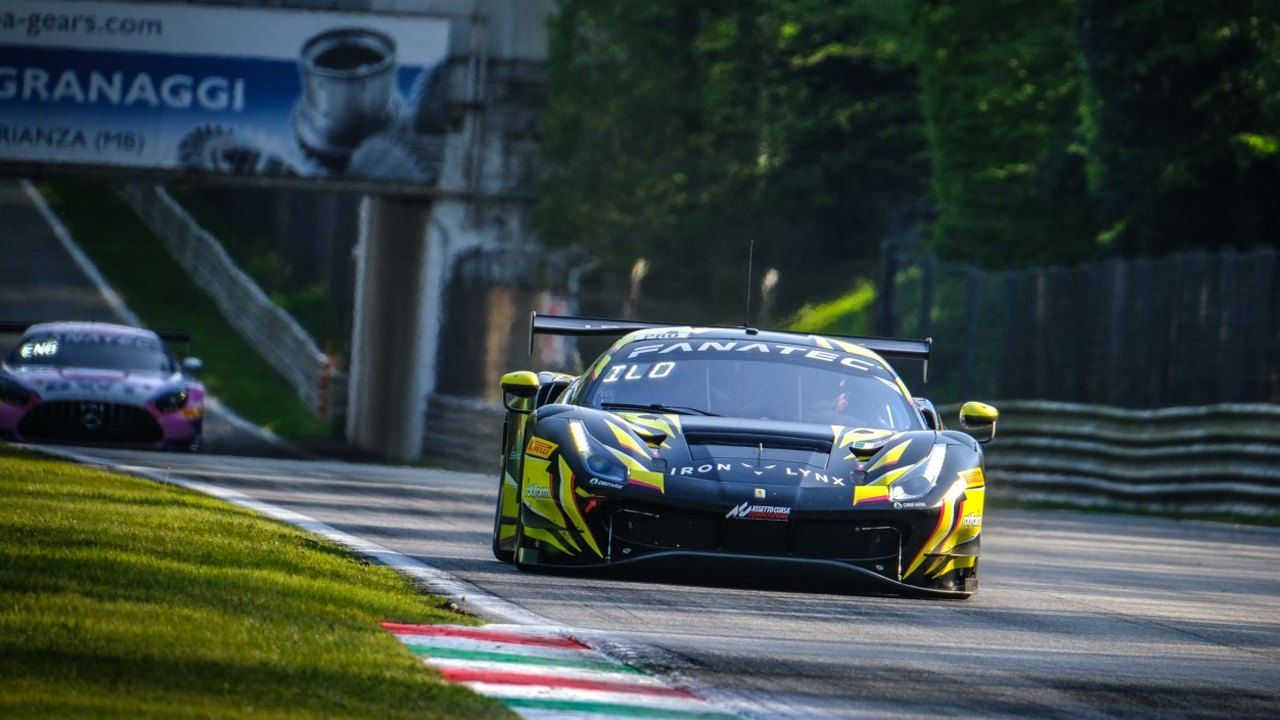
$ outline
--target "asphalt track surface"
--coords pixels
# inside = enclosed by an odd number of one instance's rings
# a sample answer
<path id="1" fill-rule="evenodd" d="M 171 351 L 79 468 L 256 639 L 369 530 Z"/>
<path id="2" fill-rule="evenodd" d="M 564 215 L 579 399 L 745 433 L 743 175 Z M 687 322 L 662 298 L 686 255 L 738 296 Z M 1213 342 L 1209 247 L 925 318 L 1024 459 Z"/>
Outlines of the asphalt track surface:
<path id="1" fill-rule="evenodd" d="M 586 579 L 521 573 L 492 559 L 489 546 L 496 475 L 374 465 L 96 450 L 92 454 L 123 465 L 159 470 L 215 484 L 319 519 L 335 527 L 449 571 L 473 585 L 567 626 L 598 631 L 663 650 L 660 670 L 723 690 L 739 709 L 758 717 L 922 718 L 926 717 L 1159 718 L 1280 717 L 1280 530 L 1097 514 L 987 510 L 980 592 L 968 601 L 940 601 L 773 589 L 753 575 L 717 587 L 649 581 Z"/>

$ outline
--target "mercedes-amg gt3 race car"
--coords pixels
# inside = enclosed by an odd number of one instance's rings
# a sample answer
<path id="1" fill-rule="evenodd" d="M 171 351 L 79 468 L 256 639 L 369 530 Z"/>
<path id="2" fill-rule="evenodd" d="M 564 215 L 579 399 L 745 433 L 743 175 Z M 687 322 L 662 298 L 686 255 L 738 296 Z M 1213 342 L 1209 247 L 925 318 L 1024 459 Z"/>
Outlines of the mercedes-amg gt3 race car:
<path id="1" fill-rule="evenodd" d="M 981 443 L 994 438 L 997 410 L 981 403 L 965 403 L 960 413 L 961 432 L 946 430 L 931 402 L 913 396 L 885 357 L 928 360 L 930 341 L 822 336 L 741 328 L 715 328 L 533 315 L 532 334 L 622 336 L 581 375 L 513 371 L 501 378 L 507 412 L 502 467 L 492 540 L 495 556 L 522 567 L 599 568 L 654 563 L 739 566 L 755 562 L 848 577 L 851 585 L 911 594 L 966 597 L 976 589 L 985 489 Z"/>
<path id="2" fill-rule="evenodd" d="M 201 367 L 200 361 L 189 357 L 179 365 L 162 341 L 188 342 L 186 332 L 162 332 L 106 323 L 63 322 L 38 324 L 0 323 L 0 332 L 23 334 L 0 366 L 0 440 L 124 446 L 195 451 L 201 448 L 204 386 L 198 379 Z"/>

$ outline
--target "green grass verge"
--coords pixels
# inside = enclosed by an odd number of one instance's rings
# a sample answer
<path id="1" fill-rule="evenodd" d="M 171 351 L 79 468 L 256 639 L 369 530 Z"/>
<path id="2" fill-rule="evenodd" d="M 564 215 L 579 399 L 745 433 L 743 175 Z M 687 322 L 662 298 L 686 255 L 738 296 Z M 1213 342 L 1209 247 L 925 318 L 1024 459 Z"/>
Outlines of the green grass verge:
<path id="1" fill-rule="evenodd" d="M 384 619 L 423 623 L 467 621 L 439 607 L 441 600 L 418 594 L 408 580 L 386 568 L 362 564 L 340 549 L 300 531 L 191 491 L 0 448 L 0 718 L 311 718 L 326 717 L 396 719 L 511 717 L 498 703 L 444 682 L 376 623 Z"/>
<path id="2" fill-rule="evenodd" d="M 183 269 L 170 257 L 160 240 L 147 229 L 128 206 L 104 183 L 67 181 L 43 183 L 39 188 L 65 223 L 79 246 L 89 255 L 111 285 L 150 327 L 189 330 L 192 334 L 191 352 L 205 360 L 204 382 L 210 391 L 244 417 L 285 437 L 314 437 L 326 434 L 326 428 L 289 386 L 226 321 L 212 300 L 195 287 Z"/>

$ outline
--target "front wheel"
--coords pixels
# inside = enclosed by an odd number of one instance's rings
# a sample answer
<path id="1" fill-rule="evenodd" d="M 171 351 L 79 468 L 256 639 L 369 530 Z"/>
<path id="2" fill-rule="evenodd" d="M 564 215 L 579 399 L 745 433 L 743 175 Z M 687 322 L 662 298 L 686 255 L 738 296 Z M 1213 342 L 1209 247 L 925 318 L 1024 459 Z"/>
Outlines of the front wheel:
<path id="1" fill-rule="evenodd" d="M 500 472 L 498 492 L 495 504 L 494 520 L 491 539 L 492 551 L 496 559 L 504 563 L 512 563 L 515 558 L 514 549 L 509 549 L 502 543 L 504 512 L 504 506 L 509 489 L 506 482 L 505 468 Z M 515 522 L 516 540 L 519 540 L 519 514 L 517 505 Z"/>

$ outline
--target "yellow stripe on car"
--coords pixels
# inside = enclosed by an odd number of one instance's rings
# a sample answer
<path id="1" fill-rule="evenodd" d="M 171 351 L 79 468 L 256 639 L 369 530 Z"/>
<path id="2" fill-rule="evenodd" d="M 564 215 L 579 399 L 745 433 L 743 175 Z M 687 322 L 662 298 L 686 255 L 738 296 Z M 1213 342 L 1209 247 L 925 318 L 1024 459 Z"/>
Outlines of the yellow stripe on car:
<path id="1" fill-rule="evenodd" d="M 561 506 L 588 546 L 597 556 L 604 557 L 577 505 L 577 500 L 574 496 L 572 489 L 572 472 L 562 455 L 559 459 L 559 497 Z"/>

